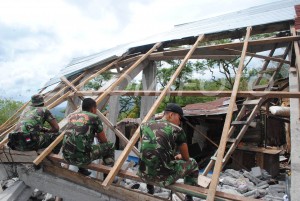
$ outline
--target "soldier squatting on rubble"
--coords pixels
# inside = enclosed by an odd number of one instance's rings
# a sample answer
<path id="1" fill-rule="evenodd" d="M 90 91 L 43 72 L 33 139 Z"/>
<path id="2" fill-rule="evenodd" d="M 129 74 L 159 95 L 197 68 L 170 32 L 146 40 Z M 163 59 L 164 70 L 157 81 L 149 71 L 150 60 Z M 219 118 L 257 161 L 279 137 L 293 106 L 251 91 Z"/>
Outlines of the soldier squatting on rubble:
<path id="1" fill-rule="evenodd" d="M 155 183 L 162 187 L 175 183 L 180 178 L 184 178 L 184 184 L 197 186 L 198 170 L 199 172 L 197 163 L 193 158 L 189 158 L 189 154 L 186 140 L 186 136 L 182 128 L 179 128 L 180 122 L 184 120 L 182 108 L 176 104 L 170 102 L 165 109 L 163 118 L 156 121 L 152 120 L 141 125 L 141 129 L 140 133 L 141 137 L 141 158 L 140 158 L 138 175 L 146 182 Z M 154 192 L 154 186 L 147 184 L 148 193 L 153 194 Z M 193 200 L 192 196 L 186 195 L 185 200 Z M 175 155 L 178 148 L 180 154 Z"/>

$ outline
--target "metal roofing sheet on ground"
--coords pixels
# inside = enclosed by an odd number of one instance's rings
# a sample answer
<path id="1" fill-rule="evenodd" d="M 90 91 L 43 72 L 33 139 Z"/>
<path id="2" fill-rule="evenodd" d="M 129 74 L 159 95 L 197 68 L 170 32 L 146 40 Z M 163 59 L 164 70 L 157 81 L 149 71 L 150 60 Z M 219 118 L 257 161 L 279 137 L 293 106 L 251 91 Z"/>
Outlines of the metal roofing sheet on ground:
<path id="1" fill-rule="evenodd" d="M 295 10 L 294 5 L 300 4 L 300 0 L 284 0 L 250 8 L 243 10 L 218 16 L 193 22 L 175 26 L 172 30 L 149 37 L 143 40 L 138 41 L 122 45 L 85 57 L 73 59 L 71 63 L 65 67 L 53 78 L 44 85 L 49 86 L 58 82 L 59 82 L 62 75 L 69 76 L 75 74 L 99 64 L 110 61 L 123 54 L 129 49 L 133 47 L 136 47 L 163 41 L 169 41 L 188 37 L 197 36 L 200 34 L 205 34 L 214 33 L 241 28 L 249 26 L 254 26 L 279 22 L 293 20 L 295 16 Z"/>

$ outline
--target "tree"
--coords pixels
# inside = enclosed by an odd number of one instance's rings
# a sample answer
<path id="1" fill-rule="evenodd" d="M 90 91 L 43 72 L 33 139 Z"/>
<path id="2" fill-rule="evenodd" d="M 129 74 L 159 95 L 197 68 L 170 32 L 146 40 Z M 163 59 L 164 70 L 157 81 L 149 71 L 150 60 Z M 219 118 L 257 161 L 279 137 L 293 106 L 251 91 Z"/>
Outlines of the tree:
<path id="1" fill-rule="evenodd" d="M 0 125 L 7 121 L 23 104 L 23 103 L 19 101 L 15 101 L 10 99 L 0 99 Z"/>
<path id="2" fill-rule="evenodd" d="M 97 90 L 102 87 L 104 82 L 110 80 L 112 77 L 112 73 L 109 71 L 103 73 L 91 80 L 84 86 L 84 90 L 90 90 L 92 89 Z"/>
<path id="3" fill-rule="evenodd" d="M 119 114 L 120 112 L 119 119 L 120 120 L 122 120 L 124 118 L 139 118 L 140 112 L 141 97 L 139 96 L 121 96 L 120 99 L 120 109 Z M 139 81 L 139 83 L 133 82 L 126 87 L 126 90 L 130 90 L 132 91 L 136 90 L 140 90 L 142 89 L 142 85 Z"/>

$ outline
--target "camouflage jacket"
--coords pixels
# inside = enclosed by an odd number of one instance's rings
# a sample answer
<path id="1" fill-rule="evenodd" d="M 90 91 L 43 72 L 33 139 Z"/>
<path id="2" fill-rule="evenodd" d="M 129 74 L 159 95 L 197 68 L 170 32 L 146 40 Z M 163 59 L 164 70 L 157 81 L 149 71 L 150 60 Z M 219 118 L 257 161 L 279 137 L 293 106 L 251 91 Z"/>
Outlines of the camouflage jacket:
<path id="1" fill-rule="evenodd" d="M 142 141 L 140 150 L 141 154 L 139 170 L 138 175 L 141 176 L 146 175 L 151 177 L 155 177 L 158 175 L 169 175 L 173 171 L 171 161 L 175 160 L 174 156 L 176 155 L 177 147 L 186 142 L 186 136 L 182 128 L 165 120 L 161 120 L 155 121 L 152 120 L 141 125 L 140 133 Z"/>
<path id="2" fill-rule="evenodd" d="M 45 122 L 45 121 L 49 122 L 54 119 L 55 119 L 49 110 L 45 107 L 37 107 L 29 106 L 21 115 L 21 116 L 18 122 L 14 131 L 15 132 L 21 132 L 25 134 L 28 134 L 33 132 L 37 133 L 41 131 Z"/>
<path id="3" fill-rule="evenodd" d="M 78 113 L 70 114 L 68 118 L 68 123 L 65 134 L 63 142 L 63 151 L 64 157 L 70 158 L 75 157 L 79 154 L 89 154 L 92 146 L 95 134 L 103 132 L 103 126 L 101 121 L 99 117 L 91 112 L 83 111 Z"/>

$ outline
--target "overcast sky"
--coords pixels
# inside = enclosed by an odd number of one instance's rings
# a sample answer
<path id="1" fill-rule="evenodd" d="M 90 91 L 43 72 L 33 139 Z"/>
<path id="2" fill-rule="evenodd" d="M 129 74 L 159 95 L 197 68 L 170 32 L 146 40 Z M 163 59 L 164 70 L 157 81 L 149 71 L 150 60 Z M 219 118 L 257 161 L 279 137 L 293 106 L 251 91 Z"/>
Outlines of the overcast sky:
<path id="1" fill-rule="evenodd" d="M 68 64 L 72 58 L 93 54 L 120 44 L 131 42 L 161 32 L 171 29 L 174 25 L 193 21 L 272 2 L 278 1 L 275 0 L 161 0 L 41 0 L 0 0 L 0 97 L 26 101 L 42 87 L 49 79 L 57 74 L 59 70 Z"/>

